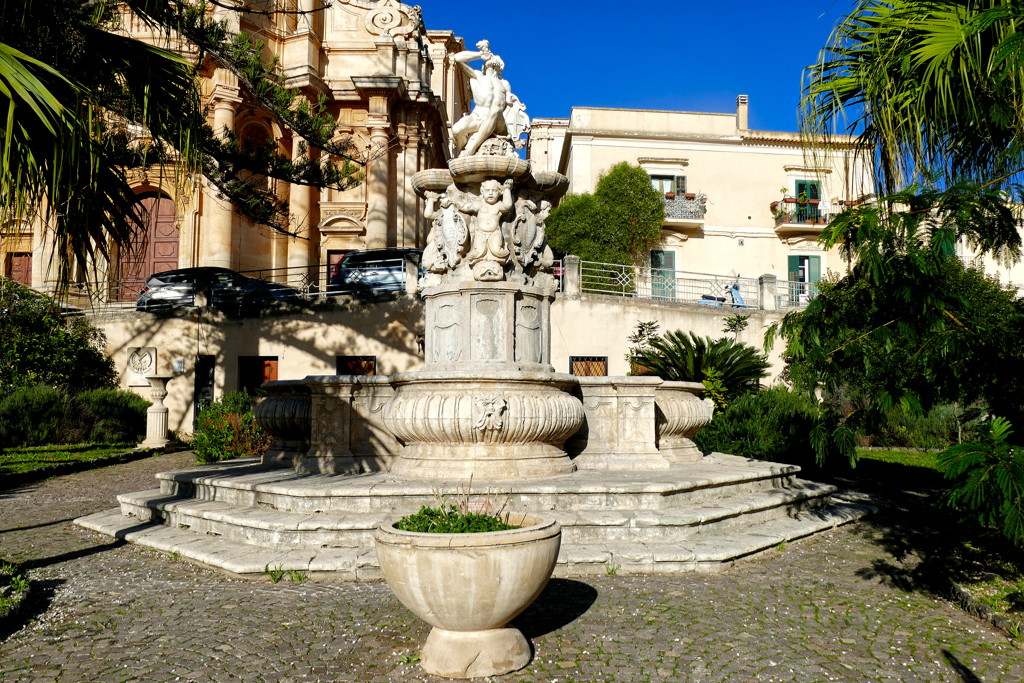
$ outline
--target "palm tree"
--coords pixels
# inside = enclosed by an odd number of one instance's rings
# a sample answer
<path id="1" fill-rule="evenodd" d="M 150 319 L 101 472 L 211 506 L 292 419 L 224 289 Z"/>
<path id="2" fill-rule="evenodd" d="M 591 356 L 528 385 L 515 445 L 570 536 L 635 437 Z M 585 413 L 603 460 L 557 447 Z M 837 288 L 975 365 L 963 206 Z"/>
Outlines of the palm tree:
<path id="1" fill-rule="evenodd" d="M 751 390 L 757 390 L 759 380 L 767 377 L 769 365 L 767 358 L 752 347 L 729 338 L 714 340 L 678 330 L 650 340 L 648 348 L 639 350 L 635 357 L 636 366 L 646 370 L 643 374 L 659 376 L 666 380 L 675 381 L 702 382 L 709 378 L 709 373 L 717 375 L 725 389 L 725 397 L 729 399 Z"/>
<path id="2" fill-rule="evenodd" d="M 1009 0 L 864 0 L 837 26 L 818 64 L 807 69 L 802 108 L 802 130 L 813 140 L 825 141 L 818 148 L 824 151 L 835 133 L 855 133 L 862 151 L 872 157 L 880 192 L 887 193 L 902 190 L 915 182 L 937 179 L 946 186 L 965 180 L 1006 188 L 1024 172 L 1024 92 L 1024 4 Z"/>
<path id="3" fill-rule="evenodd" d="M 295 95 L 281 86 L 275 63 L 266 64 L 260 59 L 261 44 L 244 34 L 229 34 L 225 24 L 214 20 L 205 0 L 0 0 L 0 109 L 4 151 L 0 168 L 0 220 L 25 220 L 38 212 L 52 228 L 59 261 L 58 282 L 69 282 L 75 265 L 108 258 L 110 243 L 128 247 L 136 227 L 146 222 L 126 175 L 132 168 L 173 168 L 178 182 L 188 182 L 201 172 L 245 217 L 288 233 L 288 204 L 250 179 L 254 174 L 296 184 L 346 188 L 358 179 L 346 143 L 333 141 L 336 126 L 327 113 L 317 113 L 309 103 L 296 104 Z M 255 102 L 310 145 L 325 152 L 322 162 L 305 157 L 293 160 L 278 154 L 270 144 L 259 148 L 243 147 L 233 134 L 220 134 L 207 125 L 200 92 L 199 70 L 210 63 L 233 72 Z M 120 29 L 129 15 L 145 23 L 159 35 L 184 37 L 189 48 L 183 54 L 131 38 Z M 331 157 L 345 160 L 338 166 Z"/>

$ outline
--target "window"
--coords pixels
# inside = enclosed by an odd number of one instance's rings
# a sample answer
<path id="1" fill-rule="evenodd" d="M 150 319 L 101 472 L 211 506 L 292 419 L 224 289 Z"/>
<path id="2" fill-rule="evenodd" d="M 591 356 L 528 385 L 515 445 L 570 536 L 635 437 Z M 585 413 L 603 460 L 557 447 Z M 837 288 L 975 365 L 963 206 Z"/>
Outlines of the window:
<path id="1" fill-rule="evenodd" d="M 678 196 L 686 195 L 686 176 L 673 176 L 651 175 L 652 187 L 662 195 L 666 193 L 673 192 Z"/>
<path id="2" fill-rule="evenodd" d="M 336 356 L 336 375 L 376 375 L 376 356 Z"/>
<path id="3" fill-rule="evenodd" d="M 607 364 L 609 359 L 605 356 L 571 356 L 569 360 L 570 374 L 577 376 L 608 376 L 608 371 Z"/>
<path id="4" fill-rule="evenodd" d="M 676 279 L 674 258 L 676 254 L 672 251 L 658 250 L 651 250 L 651 287 L 652 297 L 663 299 L 675 299 Z"/>
<path id="5" fill-rule="evenodd" d="M 821 197 L 821 192 L 820 183 L 816 181 L 811 181 L 797 180 L 796 185 L 797 209 L 796 222 L 816 221 L 820 218 L 820 211 L 817 202 Z M 811 200 L 815 202 L 814 204 L 803 200 Z"/>
<path id="6" fill-rule="evenodd" d="M 278 356 L 238 356 L 238 390 L 247 390 L 251 395 L 266 382 L 278 380 Z"/>
<path id="7" fill-rule="evenodd" d="M 821 271 L 820 256 L 806 256 L 790 255 L 788 259 L 789 300 L 794 303 L 806 303 L 815 297 L 817 293 L 816 283 L 820 281 Z"/>

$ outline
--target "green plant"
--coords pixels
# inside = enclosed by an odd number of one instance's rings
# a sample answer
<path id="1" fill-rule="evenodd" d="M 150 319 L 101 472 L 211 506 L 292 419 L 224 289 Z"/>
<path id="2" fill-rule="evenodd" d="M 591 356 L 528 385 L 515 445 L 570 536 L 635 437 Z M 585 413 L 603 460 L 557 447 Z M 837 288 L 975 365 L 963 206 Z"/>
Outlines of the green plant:
<path id="1" fill-rule="evenodd" d="M 737 336 L 741 332 L 749 326 L 749 322 L 750 315 L 739 315 L 726 317 L 723 322 L 724 322 L 723 333 L 731 333 Z"/>
<path id="2" fill-rule="evenodd" d="M 64 391 L 43 385 L 38 385 L 14 390 L 0 401 L 0 441 L 9 446 L 33 446 L 51 444 L 107 444 L 138 443 L 144 437 L 146 424 L 146 411 L 150 403 L 131 392 L 106 388 L 83 391 L 69 399 Z"/>
<path id="3" fill-rule="evenodd" d="M 610 576 L 616 576 L 621 566 L 613 564 L 609 561 L 606 565 L 606 574 Z"/>
<path id="4" fill-rule="evenodd" d="M 168 554 L 169 559 L 174 562 L 177 562 L 181 560 L 181 553 L 174 551 L 169 551 Z"/>
<path id="5" fill-rule="evenodd" d="M 308 579 L 308 574 L 304 572 L 297 570 L 291 569 L 286 571 L 286 575 L 290 582 L 302 582 Z"/>
<path id="6" fill-rule="evenodd" d="M 228 393 L 202 410 L 199 416 L 197 429 L 194 434 L 193 445 L 198 462 L 207 463 L 242 457 L 260 456 L 265 452 L 272 439 L 256 423 L 252 415 L 251 400 L 246 391 Z"/>
<path id="7" fill-rule="evenodd" d="M 272 569 L 267 565 L 266 565 L 263 573 L 267 575 L 271 582 L 275 584 L 279 582 L 286 576 L 287 572 L 281 565 Z"/>
<path id="8" fill-rule="evenodd" d="M 724 398 L 730 400 L 744 393 L 757 390 L 759 380 L 768 376 L 769 363 L 767 357 L 759 352 L 755 348 L 728 338 L 714 340 L 678 330 L 650 340 L 650 349 L 639 351 L 636 355 L 637 363 L 647 369 L 645 375 L 657 375 L 667 380 L 697 382 L 703 382 L 707 377 L 708 370 L 715 369 L 719 372 Z"/>
<path id="9" fill-rule="evenodd" d="M 636 359 L 637 355 L 642 351 L 649 349 L 650 342 L 657 337 L 659 325 L 656 321 L 638 321 L 635 330 L 626 339 L 631 345 L 628 352 L 625 357 L 630 368 L 630 375 L 641 374 L 642 369 L 637 366 Z"/>
<path id="10" fill-rule="evenodd" d="M 982 441 L 949 447 L 939 458 L 938 464 L 947 479 L 952 480 L 944 499 L 949 506 L 968 514 L 984 528 L 996 529 L 1015 545 L 1024 548 L 1024 454 L 1009 441 L 1013 431 L 1011 423 L 1002 417 L 992 419 Z"/>
<path id="11" fill-rule="evenodd" d="M 399 662 L 404 665 L 407 665 L 415 663 L 419 661 L 421 657 L 417 654 L 412 655 L 399 655 Z"/>
<path id="12" fill-rule="evenodd" d="M 510 530 L 518 527 L 507 523 L 508 514 L 504 521 L 498 516 L 461 511 L 456 505 L 442 506 L 434 508 L 423 506 L 418 513 L 404 517 L 393 525 L 400 530 L 424 533 L 475 533 Z"/>
<path id="13" fill-rule="evenodd" d="M 786 549 L 787 545 L 787 541 L 788 540 L 784 539 L 779 543 L 778 543 L 775 549 L 780 552 L 784 551 Z"/>
<path id="14" fill-rule="evenodd" d="M 566 196 L 546 221 L 546 232 L 551 246 L 559 252 L 576 255 L 585 261 L 627 265 L 640 264 L 646 259 L 648 250 L 659 242 L 664 221 L 664 199 L 652 186 L 649 175 L 641 167 L 622 162 L 600 176 L 593 195 L 585 193 Z"/>
<path id="15" fill-rule="evenodd" d="M 713 367 L 706 367 L 703 372 L 704 378 L 702 382 L 705 389 L 704 396 L 709 398 L 714 402 L 716 410 L 721 411 L 727 409 L 729 404 L 726 395 L 728 391 L 723 381 L 722 372 Z"/>

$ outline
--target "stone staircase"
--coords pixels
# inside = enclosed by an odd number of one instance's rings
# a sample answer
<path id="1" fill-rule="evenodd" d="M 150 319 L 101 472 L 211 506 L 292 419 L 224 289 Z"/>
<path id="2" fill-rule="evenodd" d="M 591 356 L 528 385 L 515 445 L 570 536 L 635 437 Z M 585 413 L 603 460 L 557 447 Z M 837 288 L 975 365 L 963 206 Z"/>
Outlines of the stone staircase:
<path id="1" fill-rule="evenodd" d="M 797 479 L 799 468 L 713 453 L 699 462 L 654 472 L 583 471 L 547 479 L 473 482 L 471 501 L 489 501 L 494 509 L 548 513 L 561 522 L 564 536 L 555 576 L 616 572 L 624 574 L 708 571 L 792 541 L 857 519 L 874 510 L 869 506 L 833 500 L 835 487 Z M 120 508 L 77 519 L 78 525 L 236 574 L 259 574 L 269 567 L 327 574 L 357 580 L 381 578 L 372 542 L 375 527 L 437 502 L 437 495 L 450 495 L 469 482 L 402 481 L 390 474 L 340 475 L 299 475 L 288 469 L 268 469 L 251 459 L 158 474 L 160 488 L 118 496 Z"/>

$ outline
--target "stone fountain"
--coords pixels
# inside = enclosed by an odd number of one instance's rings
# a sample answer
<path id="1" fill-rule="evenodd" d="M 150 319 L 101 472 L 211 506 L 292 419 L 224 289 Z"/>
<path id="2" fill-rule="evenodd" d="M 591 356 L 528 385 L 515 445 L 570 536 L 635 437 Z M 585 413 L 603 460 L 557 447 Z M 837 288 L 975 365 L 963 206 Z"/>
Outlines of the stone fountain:
<path id="1" fill-rule="evenodd" d="M 562 446 L 584 420 L 582 403 L 572 394 L 577 384 L 575 377 L 555 372 L 550 360 L 550 306 L 554 296 L 553 257 L 545 236 L 545 222 L 553 205 L 569 188 L 566 176 L 536 169 L 516 154 L 530 125 L 522 106 L 501 77 L 502 62 L 483 41 L 480 52 L 463 52 L 455 58 L 471 75 L 476 109 L 454 128 L 462 153 L 444 169 L 422 171 L 413 177 L 413 189 L 426 201 L 425 216 L 433 221 L 423 259 L 426 276 L 419 282 L 425 303 L 425 363 L 422 370 L 393 376 L 395 395 L 385 408 L 384 422 L 405 446 L 391 471 L 406 478 L 469 478 L 486 479 L 552 476 L 576 470 Z M 472 59 L 484 60 L 483 72 L 465 66 Z M 488 109 L 481 102 L 504 102 L 507 106 Z"/>

